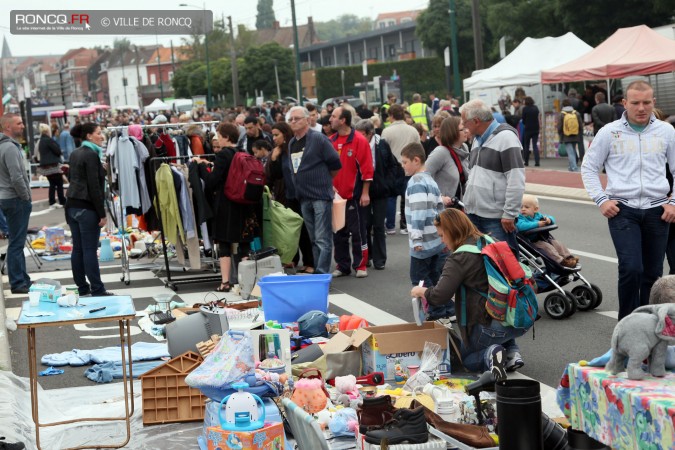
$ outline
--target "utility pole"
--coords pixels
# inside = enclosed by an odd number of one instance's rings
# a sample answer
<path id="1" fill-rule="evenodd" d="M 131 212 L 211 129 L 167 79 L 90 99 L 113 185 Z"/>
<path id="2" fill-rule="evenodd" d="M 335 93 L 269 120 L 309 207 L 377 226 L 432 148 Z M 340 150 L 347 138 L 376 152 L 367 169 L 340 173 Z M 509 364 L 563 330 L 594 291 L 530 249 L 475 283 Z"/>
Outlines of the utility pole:
<path id="1" fill-rule="evenodd" d="M 122 55 L 122 61 L 121 59 L 122 65 L 122 74 L 123 76 L 122 80 L 124 92 L 125 101 L 125 105 L 128 105 L 127 90 L 127 83 L 128 85 L 127 79 L 125 73 L 125 66 L 124 61 L 125 63 L 125 58 L 126 50 L 123 50 Z M 137 47 L 136 49 L 136 55 L 137 53 Z"/>
<path id="2" fill-rule="evenodd" d="M 480 17 L 479 4 L 479 0 L 472 0 L 472 15 L 473 29 L 474 45 L 475 61 L 476 71 L 484 68 L 483 52 L 482 45 L 481 24 Z"/>
<path id="3" fill-rule="evenodd" d="M 303 106 L 303 102 L 301 72 L 299 49 L 299 42 L 297 26 L 295 6 L 295 0 L 291 0 L 292 16 L 292 22 L 294 37 L 294 48 L 296 63 L 296 74 L 297 96 L 299 106 Z"/>
<path id="4" fill-rule="evenodd" d="M 171 50 L 171 54 L 172 72 L 175 74 L 176 69 L 175 64 L 174 49 L 172 39 L 170 42 Z"/>
<path id="5" fill-rule="evenodd" d="M 160 56 L 160 49 L 158 41 L 158 37 L 156 34 L 156 39 L 157 47 L 156 45 L 157 60 L 158 72 L 160 88 L 160 97 L 163 102 L 164 100 L 163 86 L 162 77 L 161 59 Z"/>
<path id="6" fill-rule="evenodd" d="M 138 46 L 134 44 L 135 54 L 135 60 L 137 79 L 137 96 L 138 106 L 142 108 L 143 106 L 142 96 L 141 89 L 141 78 L 140 74 L 139 61 Z"/>
<path id="7" fill-rule="evenodd" d="M 237 71 L 236 53 L 235 44 L 232 21 L 232 17 L 228 15 L 228 20 L 230 32 L 231 42 L 230 56 L 231 60 L 232 83 L 233 91 L 233 101 L 235 108 L 239 103 L 238 69 Z"/>
<path id="8" fill-rule="evenodd" d="M 454 87 L 453 96 L 461 99 L 463 97 L 460 82 L 459 70 L 457 36 L 458 36 L 456 18 L 456 5 L 455 0 L 449 0 L 450 10 L 451 43 L 452 49 L 452 63 Z"/>

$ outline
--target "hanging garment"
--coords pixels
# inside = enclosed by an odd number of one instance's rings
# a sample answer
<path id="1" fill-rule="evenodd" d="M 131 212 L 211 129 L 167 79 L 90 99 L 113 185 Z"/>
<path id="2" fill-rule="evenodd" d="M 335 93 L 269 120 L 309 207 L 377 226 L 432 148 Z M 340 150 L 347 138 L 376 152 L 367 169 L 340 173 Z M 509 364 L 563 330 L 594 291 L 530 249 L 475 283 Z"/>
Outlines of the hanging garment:
<path id="1" fill-rule="evenodd" d="M 182 223 L 176 191 L 173 174 L 168 164 L 164 163 L 158 169 L 155 177 L 155 181 L 157 188 L 157 195 L 154 204 L 155 208 L 159 208 L 161 213 L 162 221 L 162 225 L 166 239 L 174 245 L 185 241 L 185 235 Z"/>
<path id="2" fill-rule="evenodd" d="M 121 136 L 117 139 L 117 148 L 115 154 L 115 167 L 113 172 L 117 172 L 117 176 L 119 180 L 119 189 L 121 200 L 121 205 L 124 210 L 128 207 L 139 209 L 141 208 L 141 201 L 138 183 L 138 177 L 141 166 L 133 143 L 124 129 Z"/>
<path id="3" fill-rule="evenodd" d="M 138 177 L 139 182 L 138 186 L 140 195 L 141 207 L 142 214 L 146 214 L 152 205 L 149 194 L 146 176 L 146 171 L 144 167 L 146 161 L 149 157 L 149 151 L 143 143 L 134 137 L 130 137 L 134 147 L 139 166 Z"/>

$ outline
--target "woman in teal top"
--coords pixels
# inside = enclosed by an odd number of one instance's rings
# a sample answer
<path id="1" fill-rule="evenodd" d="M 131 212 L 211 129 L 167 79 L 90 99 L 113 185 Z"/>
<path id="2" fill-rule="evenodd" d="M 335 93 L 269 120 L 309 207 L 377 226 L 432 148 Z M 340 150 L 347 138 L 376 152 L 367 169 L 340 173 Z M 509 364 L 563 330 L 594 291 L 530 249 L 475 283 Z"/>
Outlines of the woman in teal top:
<path id="1" fill-rule="evenodd" d="M 97 252 L 101 227 L 106 226 L 106 214 L 104 206 L 104 185 L 106 173 L 99 156 L 102 152 L 101 147 L 103 140 L 100 126 L 94 123 L 77 124 L 70 132 L 75 139 L 81 139 L 82 145 L 70 155 L 69 185 L 65 209 L 66 220 L 71 230 L 73 243 L 71 266 L 74 280 L 78 287 L 79 295 L 106 296 L 114 295 L 106 290 L 101 279 Z"/>

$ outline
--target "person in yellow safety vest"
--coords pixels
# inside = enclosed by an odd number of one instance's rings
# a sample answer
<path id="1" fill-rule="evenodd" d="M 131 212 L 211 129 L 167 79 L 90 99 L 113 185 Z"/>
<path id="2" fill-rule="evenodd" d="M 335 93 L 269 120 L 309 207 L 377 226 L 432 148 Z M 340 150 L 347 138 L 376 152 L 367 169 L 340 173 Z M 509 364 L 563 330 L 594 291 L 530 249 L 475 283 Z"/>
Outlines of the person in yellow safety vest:
<path id="1" fill-rule="evenodd" d="M 396 94 L 390 92 L 387 96 L 387 102 L 381 108 L 381 114 L 384 120 L 383 128 L 385 128 L 391 124 L 391 121 L 389 117 L 389 110 L 390 106 L 396 103 L 397 99 Z"/>
<path id="2" fill-rule="evenodd" d="M 417 123 L 421 123 L 427 126 L 428 130 L 431 122 L 430 117 L 430 111 L 429 106 L 421 102 L 421 95 L 418 93 L 414 93 L 412 99 L 412 103 L 408 108 L 414 122 Z"/>

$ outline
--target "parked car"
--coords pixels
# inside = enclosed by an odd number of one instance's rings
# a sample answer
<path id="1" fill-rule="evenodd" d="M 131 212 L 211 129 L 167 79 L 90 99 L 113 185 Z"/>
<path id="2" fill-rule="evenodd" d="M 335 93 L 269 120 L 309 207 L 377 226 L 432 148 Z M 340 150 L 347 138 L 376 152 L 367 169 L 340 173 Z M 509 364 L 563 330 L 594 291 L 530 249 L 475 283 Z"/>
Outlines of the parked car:
<path id="1" fill-rule="evenodd" d="M 321 107 L 323 110 L 330 102 L 337 106 L 345 101 L 347 101 L 352 107 L 356 108 L 365 103 L 361 99 L 350 95 L 351 96 L 340 96 L 327 99 L 322 102 Z"/>

